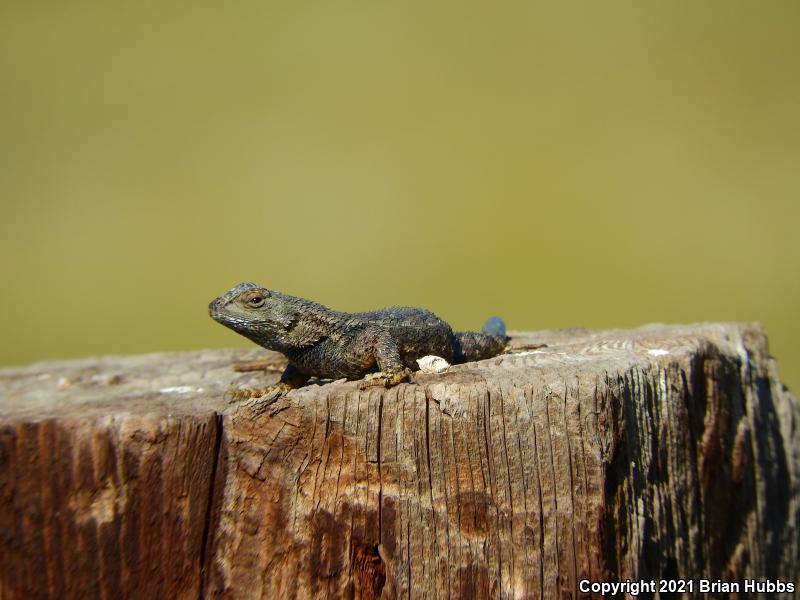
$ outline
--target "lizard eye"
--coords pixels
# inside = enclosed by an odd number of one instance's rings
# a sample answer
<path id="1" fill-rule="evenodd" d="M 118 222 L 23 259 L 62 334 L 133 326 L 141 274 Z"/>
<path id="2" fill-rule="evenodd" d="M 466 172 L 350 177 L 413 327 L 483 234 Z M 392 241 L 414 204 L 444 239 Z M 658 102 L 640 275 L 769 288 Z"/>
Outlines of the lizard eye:
<path id="1" fill-rule="evenodd" d="M 248 299 L 247 302 L 248 306 L 255 308 L 261 307 L 264 304 L 265 298 L 259 294 Z"/>

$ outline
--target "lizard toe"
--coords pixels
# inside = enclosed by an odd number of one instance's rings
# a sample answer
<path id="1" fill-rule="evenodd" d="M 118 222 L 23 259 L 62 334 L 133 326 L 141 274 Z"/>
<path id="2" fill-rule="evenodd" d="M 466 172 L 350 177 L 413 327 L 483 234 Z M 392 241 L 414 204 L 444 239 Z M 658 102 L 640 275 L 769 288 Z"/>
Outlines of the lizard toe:
<path id="1" fill-rule="evenodd" d="M 378 372 L 369 374 L 359 383 L 359 389 L 366 389 L 372 387 L 391 387 L 409 379 L 412 373 L 410 369 L 405 368 L 398 371 L 384 372 Z"/>
<path id="2" fill-rule="evenodd" d="M 266 396 L 269 399 L 276 399 L 287 392 L 291 388 L 282 382 L 277 384 L 263 388 L 252 388 L 246 387 L 232 388 L 227 391 L 225 396 L 229 403 L 233 403 L 245 401 L 245 405 L 254 405 L 262 403 Z"/>

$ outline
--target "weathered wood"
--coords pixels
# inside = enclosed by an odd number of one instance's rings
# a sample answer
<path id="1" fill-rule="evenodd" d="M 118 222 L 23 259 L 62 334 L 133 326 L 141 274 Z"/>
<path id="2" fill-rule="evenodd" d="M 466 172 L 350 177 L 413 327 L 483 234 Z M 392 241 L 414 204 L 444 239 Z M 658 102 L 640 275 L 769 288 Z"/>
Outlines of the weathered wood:
<path id="1" fill-rule="evenodd" d="M 222 396 L 230 383 L 269 382 L 278 376 L 231 367 L 265 355 L 259 351 L 215 351 L 50 363 L 0 371 L 0 598 L 151 597 L 534 597 L 579 596 L 578 581 L 682 577 L 741 581 L 746 578 L 797 581 L 800 570 L 800 408 L 779 380 L 760 327 L 730 324 L 703 324 L 595 332 L 580 330 L 516 334 L 514 347 L 548 345 L 429 375 L 391 389 L 360 390 L 354 382 L 333 382 L 297 390 L 264 411 L 227 403 Z M 280 356 L 267 355 L 279 367 Z"/>

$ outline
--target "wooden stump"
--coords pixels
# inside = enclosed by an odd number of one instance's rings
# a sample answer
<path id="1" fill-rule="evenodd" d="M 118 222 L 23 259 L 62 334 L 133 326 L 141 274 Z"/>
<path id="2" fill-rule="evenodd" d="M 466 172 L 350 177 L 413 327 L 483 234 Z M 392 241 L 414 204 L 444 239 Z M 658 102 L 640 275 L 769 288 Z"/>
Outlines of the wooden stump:
<path id="1" fill-rule="evenodd" d="M 354 382 L 323 382 L 296 391 L 266 408 L 227 403 L 223 395 L 231 384 L 266 384 L 277 379 L 282 357 L 268 354 L 273 370 L 238 373 L 231 364 L 266 356 L 263 351 L 210 351 L 54 362 L 0 371 L 0 598 L 379 597 L 529 598 L 580 597 L 580 580 L 603 581 L 682 579 L 742 582 L 746 579 L 798 581 L 800 566 L 800 407 L 779 381 L 763 331 L 755 325 L 703 324 L 606 331 L 569 330 L 514 335 L 514 354 L 456 367 L 441 375 L 416 373 L 413 383 L 361 391 Z"/>

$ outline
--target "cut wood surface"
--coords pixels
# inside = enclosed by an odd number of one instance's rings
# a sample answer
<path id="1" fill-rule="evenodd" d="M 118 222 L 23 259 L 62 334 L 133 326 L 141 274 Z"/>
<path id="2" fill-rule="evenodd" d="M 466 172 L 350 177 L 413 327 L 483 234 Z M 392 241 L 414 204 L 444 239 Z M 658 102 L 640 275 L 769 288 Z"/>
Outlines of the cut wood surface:
<path id="1" fill-rule="evenodd" d="M 515 334 L 509 355 L 453 367 L 446 374 L 416 374 L 412 383 L 360 390 L 357 382 L 320 382 L 292 392 L 267 408 L 227 402 L 225 392 L 233 385 L 262 386 L 276 381 L 284 358 L 259 350 L 225 350 L 84 359 L 0 370 L 0 598 L 313 598 L 320 597 L 537 598 L 580 597 L 579 580 L 618 581 L 643 579 L 800 580 L 800 408 L 780 382 L 762 330 L 754 324 L 696 324 L 607 331 L 567 330 Z M 250 371 L 233 366 L 265 357 L 268 370 Z"/>

